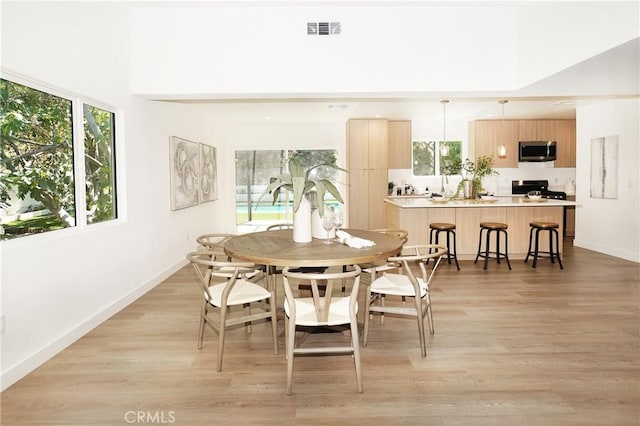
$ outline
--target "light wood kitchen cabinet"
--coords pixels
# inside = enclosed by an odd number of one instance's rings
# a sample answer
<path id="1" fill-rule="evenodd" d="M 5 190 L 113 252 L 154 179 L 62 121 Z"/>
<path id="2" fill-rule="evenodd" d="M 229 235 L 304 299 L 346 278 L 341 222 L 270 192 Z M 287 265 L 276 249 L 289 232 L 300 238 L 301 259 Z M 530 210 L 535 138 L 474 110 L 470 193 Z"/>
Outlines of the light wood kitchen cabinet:
<path id="1" fill-rule="evenodd" d="M 555 167 L 576 167 L 576 124 L 575 120 L 554 120 L 555 130 L 555 139 L 557 143 L 557 158 L 555 162 Z"/>
<path id="2" fill-rule="evenodd" d="M 519 120 L 518 133 L 518 141 L 538 141 L 537 130 L 538 132 L 537 120 Z"/>
<path id="3" fill-rule="evenodd" d="M 475 134 L 469 138 L 475 143 L 475 158 L 482 156 L 494 157 L 494 167 L 499 168 L 512 168 L 517 167 L 518 153 L 518 132 L 519 124 L 518 120 L 504 120 L 504 129 L 502 120 L 479 120 L 475 122 L 475 130 L 471 126 L 469 131 Z M 507 154 L 505 158 L 498 158 L 498 148 L 502 143 L 504 135 L 504 143 L 507 149 Z"/>
<path id="4" fill-rule="evenodd" d="M 556 134 L 555 130 L 556 130 L 555 124 L 556 120 L 536 120 L 536 139 L 534 140 L 541 141 L 556 141 Z"/>
<path id="5" fill-rule="evenodd" d="M 503 159 L 497 157 L 497 150 L 501 140 L 501 126 L 502 120 L 478 120 L 469 123 L 469 141 L 473 148 L 470 152 L 474 158 L 484 155 L 494 157 L 494 168 L 513 168 L 518 167 L 518 159 L 519 141 L 557 141 L 557 158 L 554 164 L 555 167 L 576 167 L 576 125 L 574 119 L 561 119 L 559 120 L 504 120 L 504 138 L 507 149 L 507 157 Z"/>
<path id="6" fill-rule="evenodd" d="M 354 119 L 347 122 L 347 143 L 348 193 L 349 227 L 363 229 L 373 229 L 385 227 L 385 220 L 384 199 L 387 194 L 388 164 L 388 120 L 376 119 Z"/>
<path id="7" fill-rule="evenodd" d="M 411 169 L 412 167 L 411 161 L 412 157 L 412 138 L 411 121 L 407 120 L 390 120 L 388 123 L 388 169 Z"/>

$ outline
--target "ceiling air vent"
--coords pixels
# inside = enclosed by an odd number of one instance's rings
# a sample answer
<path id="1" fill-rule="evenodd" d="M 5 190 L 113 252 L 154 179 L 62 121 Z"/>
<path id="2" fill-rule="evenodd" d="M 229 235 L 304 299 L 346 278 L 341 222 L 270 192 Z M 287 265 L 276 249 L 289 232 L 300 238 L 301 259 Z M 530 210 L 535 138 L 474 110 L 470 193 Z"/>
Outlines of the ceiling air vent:
<path id="1" fill-rule="evenodd" d="M 307 35 L 337 35 L 341 33 L 341 26 L 340 22 L 307 22 Z"/>

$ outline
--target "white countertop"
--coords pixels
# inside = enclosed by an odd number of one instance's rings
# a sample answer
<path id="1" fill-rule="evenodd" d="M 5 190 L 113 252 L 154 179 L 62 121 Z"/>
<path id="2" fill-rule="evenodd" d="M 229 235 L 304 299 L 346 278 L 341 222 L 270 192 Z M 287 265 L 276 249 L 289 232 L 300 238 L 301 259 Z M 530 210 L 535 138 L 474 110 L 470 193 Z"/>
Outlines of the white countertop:
<path id="1" fill-rule="evenodd" d="M 410 196 L 390 196 L 385 198 L 385 202 L 402 208 L 474 208 L 507 207 L 546 207 L 569 206 L 575 206 L 577 202 L 573 201 L 550 199 L 530 200 L 523 196 L 499 196 L 490 201 L 478 200 L 452 199 L 445 202 L 435 202 L 423 195 L 414 195 Z"/>

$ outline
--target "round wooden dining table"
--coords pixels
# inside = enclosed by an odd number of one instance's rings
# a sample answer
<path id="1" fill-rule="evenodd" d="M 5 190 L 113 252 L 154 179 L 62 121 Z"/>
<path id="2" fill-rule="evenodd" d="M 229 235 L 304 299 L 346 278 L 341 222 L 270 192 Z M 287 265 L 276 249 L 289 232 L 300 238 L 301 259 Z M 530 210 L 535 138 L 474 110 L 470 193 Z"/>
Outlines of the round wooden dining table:
<path id="1" fill-rule="evenodd" d="M 239 235 L 232 237 L 225 242 L 224 249 L 227 255 L 233 258 L 252 262 L 263 265 L 299 267 L 323 267 L 372 263 L 386 259 L 397 254 L 401 248 L 403 243 L 400 239 L 378 232 L 365 230 L 351 229 L 344 230 L 353 236 L 373 241 L 375 245 L 370 247 L 362 248 L 353 248 L 336 240 L 330 244 L 326 244 L 324 239 L 314 239 L 308 243 L 294 243 L 291 229 L 266 231 Z"/>

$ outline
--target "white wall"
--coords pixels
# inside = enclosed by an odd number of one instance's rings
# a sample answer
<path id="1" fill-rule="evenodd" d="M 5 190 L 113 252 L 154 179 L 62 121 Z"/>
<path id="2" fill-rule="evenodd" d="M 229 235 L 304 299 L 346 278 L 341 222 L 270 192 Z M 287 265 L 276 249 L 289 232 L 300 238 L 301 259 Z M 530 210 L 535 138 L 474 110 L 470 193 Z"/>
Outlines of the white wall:
<path id="1" fill-rule="evenodd" d="M 576 211 L 576 237 L 574 245 L 630 260 L 640 262 L 640 174 L 640 131 L 639 126 L 640 102 L 637 98 L 625 100 L 611 100 L 577 108 L 577 139 L 576 200 L 578 204 Z M 603 137 L 617 135 L 619 140 L 618 199 L 598 199 L 590 197 L 590 144 L 592 138 Z"/>
<path id="2" fill-rule="evenodd" d="M 155 285 L 185 263 L 185 253 L 195 247 L 193 239 L 197 234 L 222 230 L 215 213 L 220 201 L 175 212 L 170 212 L 168 136 L 174 135 L 201 142 L 214 144 L 210 116 L 205 116 L 197 106 L 153 103 L 129 95 L 129 23 L 126 9 L 115 4 L 89 3 L 2 3 L 2 65 L 3 69 L 112 105 L 124 111 L 121 137 L 117 142 L 118 171 L 125 178 L 120 187 L 122 215 L 116 222 L 93 225 L 87 229 L 68 229 L 1 243 L 1 313 L 6 316 L 6 333 L 1 336 L 2 389 L 7 387 Z"/>
<path id="3" fill-rule="evenodd" d="M 529 1 L 520 3 L 517 9 L 517 78 L 519 86 L 525 86 L 598 54 L 638 36 L 638 17 L 640 13 L 640 3 L 636 1 L 574 1 Z"/>
<path id="4" fill-rule="evenodd" d="M 214 94 L 223 97 L 233 93 L 248 97 L 268 94 L 366 93 L 371 91 L 398 92 L 429 90 L 509 89 L 514 87 L 515 65 L 514 43 L 515 11 L 513 6 L 474 5 L 424 7 L 411 5 L 363 7 L 332 2 L 322 6 L 297 5 L 287 2 L 278 6 L 232 5 L 213 7 L 141 7 L 132 13 L 133 35 L 133 93 L 166 96 L 192 94 Z M 307 36 L 306 22 L 342 22 L 342 33 L 338 36 Z M 501 23 L 487 26 L 486 21 Z"/>
<path id="5" fill-rule="evenodd" d="M 637 37 L 638 1 L 604 2 L 463 2 L 457 3 L 433 2 L 394 4 L 390 2 L 370 2 L 377 4 L 355 5 L 350 2 L 328 2 L 321 6 L 289 2 L 277 5 L 233 4 L 193 7 L 138 7 L 131 15 L 133 30 L 133 92 L 159 98 L 214 95 L 222 98 L 235 95 L 250 97 L 320 94 L 393 94 L 411 92 L 446 91 L 450 92 L 512 90 L 522 87 Z M 306 22 L 339 21 L 343 32 L 337 36 L 307 36 Z"/>

